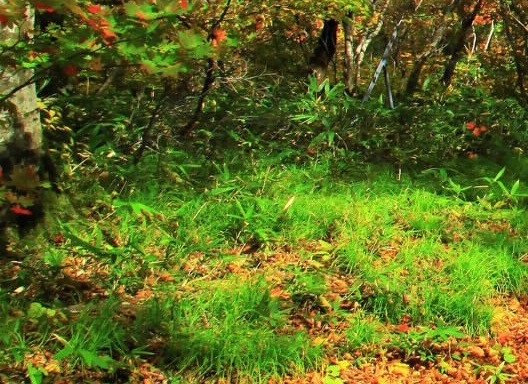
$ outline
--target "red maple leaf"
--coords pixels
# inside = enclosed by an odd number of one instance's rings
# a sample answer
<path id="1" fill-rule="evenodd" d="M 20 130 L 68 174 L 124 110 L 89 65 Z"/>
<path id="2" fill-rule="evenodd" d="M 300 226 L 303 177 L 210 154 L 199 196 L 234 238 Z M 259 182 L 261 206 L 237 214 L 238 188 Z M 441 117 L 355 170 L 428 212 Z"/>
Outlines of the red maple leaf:
<path id="1" fill-rule="evenodd" d="M 64 244 L 66 240 L 65 236 L 61 233 L 57 234 L 52 240 L 56 245 L 60 245 Z"/>
<path id="2" fill-rule="evenodd" d="M 18 205 L 19 204 L 13 206 L 9 209 L 16 215 L 23 216 L 30 216 L 33 214 L 31 210 L 25 209 Z"/>
<path id="3" fill-rule="evenodd" d="M 214 48 L 227 39 L 227 32 L 219 28 L 216 28 L 212 33 L 212 41 L 211 43 Z"/>

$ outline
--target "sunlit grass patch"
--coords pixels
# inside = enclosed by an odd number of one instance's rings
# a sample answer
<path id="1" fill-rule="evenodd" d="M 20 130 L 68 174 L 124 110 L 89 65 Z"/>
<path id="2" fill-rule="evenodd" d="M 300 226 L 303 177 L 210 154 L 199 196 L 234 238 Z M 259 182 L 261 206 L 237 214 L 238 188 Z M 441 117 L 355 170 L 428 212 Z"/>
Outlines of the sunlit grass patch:
<path id="1" fill-rule="evenodd" d="M 346 349 L 359 350 L 371 347 L 382 342 L 386 334 L 387 330 L 377 318 L 373 316 L 368 316 L 361 313 L 349 319 L 349 328 L 346 332 Z"/>
<path id="2" fill-rule="evenodd" d="M 239 281 L 235 279 L 205 284 L 196 292 L 180 299 L 168 298 L 153 301 L 138 315 L 137 326 L 144 333 L 146 329 L 152 334 L 162 337 L 166 342 L 163 356 L 165 363 L 177 370 L 191 369 L 204 376 L 212 374 L 222 377 L 248 376 L 259 380 L 289 373 L 297 373 L 316 366 L 321 357 L 321 350 L 311 346 L 308 335 L 302 332 L 294 331 L 287 327 L 287 315 L 276 300 L 271 298 L 269 288 L 263 279 L 256 277 L 253 281 Z"/>

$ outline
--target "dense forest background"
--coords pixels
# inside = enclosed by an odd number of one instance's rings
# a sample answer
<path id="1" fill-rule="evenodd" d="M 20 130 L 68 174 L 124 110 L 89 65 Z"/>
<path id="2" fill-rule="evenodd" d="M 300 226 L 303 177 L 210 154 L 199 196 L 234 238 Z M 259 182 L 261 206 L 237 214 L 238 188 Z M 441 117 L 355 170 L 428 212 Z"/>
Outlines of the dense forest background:
<path id="1" fill-rule="evenodd" d="M 492 300 L 518 300 L 511 314 L 524 315 L 526 223 L 520 216 L 526 204 L 528 168 L 528 0 L 326 0 L 322 1 L 154 0 L 118 1 L 0 0 L 0 219 L 1 233 L 0 340 L 1 380 L 124 382 L 255 382 L 267 380 L 330 383 L 353 382 L 352 369 L 368 383 L 382 360 L 389 380 L 429 374 L 439 382 L 485 382 L 527 379 L 514 344 L 488 341 L 505 333 L 493 327 Z M 433 262 L 416 267 L 419 256 L 430 252 L 462 254 L 460 264 Z M 401 264 L 393 259 L 407 248 L 416 258 L 395 278 Z M 423 276 L 430 267 L 429 281 L 445 272 L 433 300 Z M 465 273 L 457 268 L 471 268 L 484 259 L 490 268 Z M 454 359 L 450 348 L 460 340 L 468 343 Z M 434 237 L 435 247 L 415 249 L 415 245 Z M 457 249 L 473 242 L 486 250 Z M 486 257 L 505 251 L 504 259 Z M 252 353 L 261 356 L 254 361 L 243 357 Z M 392 332 L 392 341 L 377 335 Z M 474 344 L 484 334 L 492 339 Z"/>
<path id="2" fill-rule="evenodd" d="M 36 10 L 36 28 L 5 44 L 1 57 L 5 67 L 28 70 L 32 74 L 16 87 L 4 91 L 5 99 L 26 83 L 35 83 L 47 142 L 61 173 L 69 173 L 81 157 L 96 161 L 100 170 L 110 172 L 119 164 L 137 163 L 146 155 L 188 145 L 219 154 L 229 143 L 236 145 L 271 143 L 281 149 L 287 147 L 309 156 L 326 145 L 356 153 L 361 158 L 385 159 L 401 165 L 416 163 L 435 164 L 457 156 L 486 153 L 508 156 L 513 148 L 521 149 L 524 142 L 523 107 L 526 103 L 526 10 L 521 2 L 465 1 L 428 2 L 424 1 L 330 1 L 315 5 L 303 2 L 178 2 L 88 3 L 59 1 L 33 4 Z M 4 28 L 12 28 L 24 10 L 24 4 L 6 2 L 1 11 Z M 366 95 L 376 70 L 384 72 L 374 88 Z M 465 131 L 468 122 L 484 130 Z M 390 81 L 390 101 L 385 83 Z M 307 80 L 312 73 L 318 82 Z M 398 107 L 388 112 L 391 102 Z"/>

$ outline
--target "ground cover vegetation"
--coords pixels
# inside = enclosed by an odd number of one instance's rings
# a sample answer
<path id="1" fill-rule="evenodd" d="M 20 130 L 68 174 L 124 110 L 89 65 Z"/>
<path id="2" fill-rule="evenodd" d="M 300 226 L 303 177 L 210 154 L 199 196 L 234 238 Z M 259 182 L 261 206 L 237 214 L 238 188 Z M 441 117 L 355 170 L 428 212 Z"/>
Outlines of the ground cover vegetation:
<path id="1" fill-rule="evenodd" d="M 0 1 L 0 167 L 0 381 L 8 383 L 517 383 L 528 382 L 528 264 L 527 168 L 528 120 L 526 89 L 528 2 L 507 0 L 399 1 L 150 1 Z"/>

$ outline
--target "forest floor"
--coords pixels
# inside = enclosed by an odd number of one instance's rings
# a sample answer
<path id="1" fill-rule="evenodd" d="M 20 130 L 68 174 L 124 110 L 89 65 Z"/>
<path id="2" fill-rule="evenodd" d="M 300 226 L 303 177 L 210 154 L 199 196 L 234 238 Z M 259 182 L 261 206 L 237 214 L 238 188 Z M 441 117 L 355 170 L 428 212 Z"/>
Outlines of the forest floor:
<path id="1" fill-rule="evenodd" d="M 301 375 L 271 378 L 267 382 L 274 383 L 445 383 L 528 383 L 528 297 L 521 298 L 505 296 L 493 300 L 494 316 L 489 334 L 484 336 L 455 338 L 438 341 L 424 342 L 422 328 L 411 323 L 385 324 L 386 340 L 349 352 L 342 352 L 350 325 L 333 321 L 334 313 L 329 304 L 348 292 L 350 284 L 346 276 L 328 276 L 329 291 L 317 299 L 318 303 L 303 303 L 306 307 L 291 316 L 289 327 L 308 333 L 312 345 L 323 346 L 327 353 L 319 368 Z M 7 383 L 14 383 L 21 379 L 28 365 L 45 370 L 50 377 L 43 382 L 64 383 L 91 382 L 96 383 L 119 382 L 142 383 L 175 383 L 173 374 L 166 374 L 155 353 L 152 357 L 135 361 L 123 377 L 81 367 L 73 370 L 55 360 L 52 353 L 41 348 L 35 348 L 32 353 L 26 354 L 24 362 L 4 368 L 1 378 Z M 293 265 L 304 270 L 314 269 L 314 264 L 294 252 L 240 254 L 241 250 L 234 251 L 234 261 L 225 265 L 224 269 L 209 269 L 200 264 L 201 255 L 193 255 L 186 267 L 190 274 L 196 268 L 200 268 L 205 281 L 213 281 L 231 275 L 242 281 L 258 280 L 260 274 L 270 275 L 275 287 L 271 292 L 272 297 L 293 306 L 292 297 L 284 288 L 288 267 Z M 146 278 L 144 287 L 133 296 L 122 293 L 120 297 L 124 305 L 113 320 L 120 322 L 126 322 L 135 317 L 134 308 L 140 308 L 142 303 L 157 295 L 162 285 L 170 284 L 174 281 L 170 275 L 153 274 Z M 85 289 L 83 295 L 87 298 L 105 298 L 104 288 L 93 284 L 99 277 L 107 275 L 104 270 L 91 269 L 72 260 L 65 271 L 69 283 Z M 415 349 L 407 352 L 397 343 L 393 345 L 390 338 L 397 334 L 404 334 L 416 339 Z M 211 378 L 193 379 L 191 375 L 181 375 L 182 382 L 227 383 L 238 381 L 227 378 Z M 163 340 L 155 340 L 149 349 L 162 355 L 165 347 Z M 355 304 L 345 300 L 340 303 L 342 311 L 351 311 Z M 337 320 L 342 322 L 342 316 L 336 315 Z M 255 274 L 255 262 L 259 271 Z M 251 265 L 246 260 L 252 258 Z M 188 286 L 194 285 L 190 280 Z M 248 379 L 241 382 L 252 382 Z"/>
<path id="2" fill-rule="evenodd" d="M 26 245 L 12 245 L 14 257 L 1 265 L 0 313 L 4 321 L 0 330 L 0 382 L 63 383 L 325 383 L 528 383 L 528 268 L 526 264 L 528 219 L 519 203 L 490 193 L 466 199 L 426 188 L 429 183 L 397 178 L 390 171 L 353 182 L 330 181 L 313 170 L 267 170 L 265 174 L 220 176 L 210 188 L 178 197 L 164 193 L 136 195 L 124 200 L 109 199 L 90 206 L 82 217 L 72 215 L 69 222 L 52 224 Z"/>

